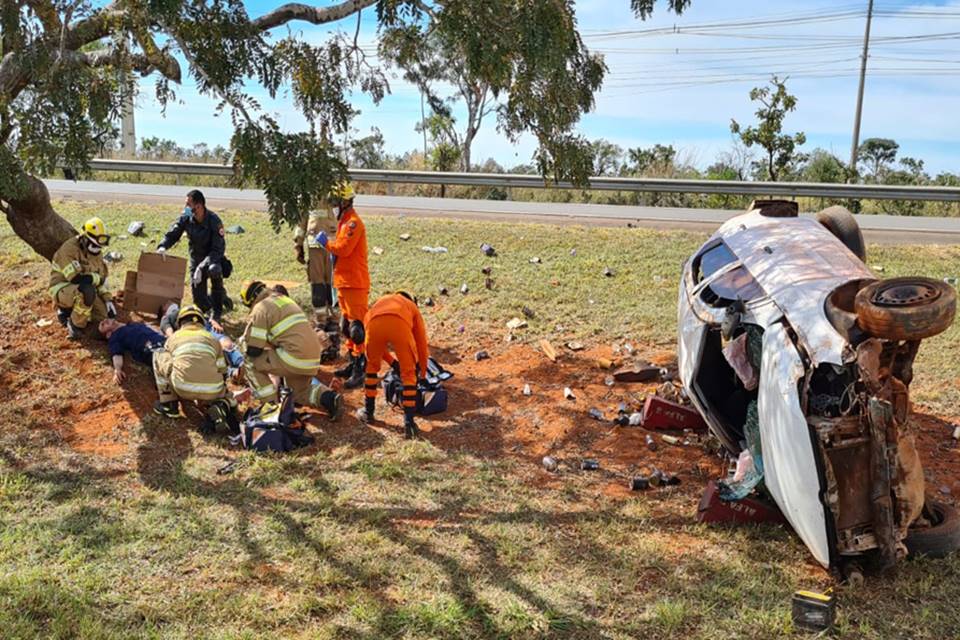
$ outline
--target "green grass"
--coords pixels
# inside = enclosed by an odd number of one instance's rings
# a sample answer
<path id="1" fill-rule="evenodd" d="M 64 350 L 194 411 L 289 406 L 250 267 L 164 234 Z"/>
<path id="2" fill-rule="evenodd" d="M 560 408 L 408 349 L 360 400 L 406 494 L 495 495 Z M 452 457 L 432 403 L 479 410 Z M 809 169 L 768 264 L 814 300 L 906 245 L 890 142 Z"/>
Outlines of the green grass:
<path id="1" fill-rule="evenodd" d="M 107 462 L 73 452 L 49 430 L 29 423 L 32 408 L 3 401 L 0 411 L 0 546 L 0 635 L 5 638 L 691 638 L 791 638 L 790 594 L 798 588 L 825 589 L 834 581 L 810 563 L 808 551 L 783 528 L 715 528 L 692 523 L 698 493 L 692 486 L 629 500 L 606 499 L 590 485 L 567 478 L 561 488 L 542 488 L 539 470 L 514 457 L 493 459 L 394 438 L 329 442 L 296 456 L 261 456 L 229 453 L 224 442 L 147 416 L 129 431 L 131 457 Z M 369 218 L 370 244 L 384 247 L 383 256 L 370 256 L 375 293 L 406 286 L 432 296 L 442 282 L 452 295 L 426 314 L 432 332 L 469 350 L 479 343 L 503 345 L 504 323 L 526 304 L 538 313 L 521 337 L 636 342 L 668 349 L 674 344 L 676 284 L 681 262 L 705 237 L 648 231 Z M 840 638 L 952 638 L 960 627 L 960 560 L 905 562 L 896 576 L 871 578 L 861 589 L 840 588 Z M 229 252 L 238 268 L 231 291 L 245 278 L 300 279 L 288 236 L 277 238 L 258 214 L 226 211 L 227 224 L 241 223 L 249 233 L 228 238 Z M 917 368 L 915 398 L 956 413 L 957 328 L 925 344 Z M 39 380 L 42 404 L 71 405 L 88 397 L 88 382 L 58 371 L 57 353 L 38 354 L 28 362 L 9 362 L 0 350 L 0 373 Z M 884 274 L 954 275 L 960 252 L 954 247 L 871 247 L 870 264 L 884 265 Z M 137 206 L 71 205 L 58 207 L 73 223 L 99 212 L 116 235 L 131 219 L 144 219 L 149 229 L 163 229 L 177 211 Z M 45 285 L 46 270 L 3 225 L 0 229 L 0 272 L 36 274 Z M 23 291 L 0 292 L 0 326 L 35 315 L 22 307 Z M 140 240 L 131 238 L 114 243 L 127 256 L 121 268 L 133 268 Z M 495 289 L 485 291 L 480 267 L 493 264 Z M 480 241 L 492 242 L 501 256 L 490 260 L 478 252 Z M 233 474 L 216 475 L 227 454 L 239 460 Z M 419 250 L 423 244 L 448 246 L 450 254 L 428 255 Z M 467 297 L 455 292 L 464 280 L 472 287 Z M 93 371 L 106 374 L 106 359 L 101 357 Z M 616 271 L 613 279 L 602 277 L 605 265 Z"/>

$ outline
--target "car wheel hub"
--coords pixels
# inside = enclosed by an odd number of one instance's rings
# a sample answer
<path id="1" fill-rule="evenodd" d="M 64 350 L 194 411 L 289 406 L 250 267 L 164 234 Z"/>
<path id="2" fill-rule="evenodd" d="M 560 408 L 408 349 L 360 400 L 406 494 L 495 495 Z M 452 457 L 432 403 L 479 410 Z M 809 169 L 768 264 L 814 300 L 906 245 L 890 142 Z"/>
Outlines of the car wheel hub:
<path id="1" fill-rule="evenodd" d="M 880 287 L 875 294 L 873 302 L 878 305 L 892 307 L 903 307 L 929 303 L 940 297 L 940 292 L 934 287 L 924 283 L 900 283 L 885 287 Z"/>

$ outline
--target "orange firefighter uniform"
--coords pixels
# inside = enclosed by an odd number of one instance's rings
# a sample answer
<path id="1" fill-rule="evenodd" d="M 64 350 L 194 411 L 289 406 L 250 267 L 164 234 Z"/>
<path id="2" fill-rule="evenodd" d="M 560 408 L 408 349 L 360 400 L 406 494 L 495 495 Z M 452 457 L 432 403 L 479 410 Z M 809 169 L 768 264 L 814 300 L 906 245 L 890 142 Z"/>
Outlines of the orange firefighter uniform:
<path id="1" fill-rule="evenodd" d="M 320 366 L 321 343 L 316 333 L 300 307 L 289 297 L 277 294 L 264 287 L 251 306 L 252 310 L 242 340 L 246 351 L 245 370 L 246 378 L 255 397 L 261 400 L 276 400 L 278 391 L 270 378 L 270 374 L 283 377 L 293 392 L 295 403 L 326 409 L 333 415 L 333 402 L 338 396 L 314 377 Z"/>
<path id="2" fill-rule="evenodd" d="M 336 236 L 327 243 L 327 250 L 335 256 L 333 283 L 336 288 L 343 319 L 348 323 L 358 322 L 362 323 L 368 310 L 368 297 L 370 285 L 365 227 L 354 208 L 352 206 L 341 214 Z M 350 353 L 356 358 L 363 353 L 363 343 L 354 340 L 348 334 L 346 344 Z"/>
<path id="3" fill-rule="evenodd" d="M 429 349 L 425 323 L 414 301 L 402 293 L 384 295 L 371 307 L 364 320 L 366 331 L 366 353 L 367 357 L 365 391 L 367 417 L 372 419 L 377 392 L 378 376 L 382 361 L 386 359 L 388 363 L 394 359 L 388 350 L 392 349 L 399 363 L 400 374 L 403 387 L 402 396 L 405 420 L 412 427 L 416 404 L 418 373 L 425 376 L 429 354 Z"/>
<path id="4" fill-rule="evenodd" d="M 198 322 L 187 322 L 167 339 L 163 350 L 154 354 L 153 366 L 160 402 L 167 403 L 179 400 L 191 400 L 210 401 L 228 398 L 225 379 L 227 364 L 220 342 Z"/>
<path id="5" fill-rule="evenodd" d="M 49 291 L 58 309 L 62 311 L 70 310 L 70 321 L 79 329 L 87 326 L 92 317 L 98 321 L 107 317 L 107 303 L 113 299 L 107 285 L 108 269 L 102 255 L 88 252 L 82 247 L 82 236 L 75 236 L 65 241 L 53 256 L 51 270 Z M 95 295 L 85 297 L 81 286 L 74 282 L 78 276 L 89 275 L 92 279 L 92 285 Z"/>
<path id="6" fill-rule="evenodd" d="M 319 325 L 336 322 L 333 304 L 333 268 L 330 253 L 316 240 L 316 236 L 322 231 L 335 236 L 337 229 L 336 217 L 330 211 L 312 211 L 303 217 L 295 233 L 294 242 L 298 260 L 306 264 L 308 280 L 311 286 L 311 302 Z M 304 249 L 304 241 L 306 241 L 306 255 Z"/>

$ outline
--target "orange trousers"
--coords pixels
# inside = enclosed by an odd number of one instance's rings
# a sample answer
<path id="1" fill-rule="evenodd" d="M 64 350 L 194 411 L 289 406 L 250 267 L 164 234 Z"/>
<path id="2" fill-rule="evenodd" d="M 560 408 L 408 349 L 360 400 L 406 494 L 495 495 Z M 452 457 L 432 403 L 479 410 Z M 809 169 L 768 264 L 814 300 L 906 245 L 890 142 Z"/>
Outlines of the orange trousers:
<path id="1" fill-rule="evenodd" d="M 366 328 L 366 350 L 367 356 L 365 394 L 366 398 L 375 398 L 377 394 L 378 376 L 382 362 L 392 363 L 394 358 L 389 349 L 392 348 L 400 367 L 401 380 L 403 385 L 402 398 L 405 411 L 416 409 L 417 367 L 416 344 L 411 330 L 399 317 L 388 315 L 374 317 Z"/>
<path id="2" fill-rule="evenodd" d="M 356 321 L 363 322 L 368 310 L 368 289 L 346 288 L 337 290 L 338 297 L 342 318 L 349 322 Z M 364 345 L 355 343 L 347 334 L 345 343 L 348 351 L 356 357 L 363 353 Z"/>

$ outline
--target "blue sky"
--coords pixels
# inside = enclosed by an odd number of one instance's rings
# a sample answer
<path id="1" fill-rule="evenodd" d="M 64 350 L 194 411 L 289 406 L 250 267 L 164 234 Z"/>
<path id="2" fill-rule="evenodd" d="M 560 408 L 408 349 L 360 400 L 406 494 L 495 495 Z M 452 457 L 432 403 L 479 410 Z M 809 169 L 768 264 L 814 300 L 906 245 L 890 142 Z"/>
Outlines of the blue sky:
<path id="1" fill-rule="evenodd" d="M 580 29 L 589 47 L 604 54 L 610 70 L 594 111 L 583 118 L 579 131 L 589 138 L 605 138 L 625 148 L 662 143 L 677 146 L 681 158 L 703 168 L 731 146 L 730 118 L 750 122 L 754 109 L 747 96 L 751 87 L 761 84 L 774 72 L 789 78 L 788 87 L 798 98 L 798 110 L 787 118 L 786 129 L 807 133 L 806 151 L 821 146 L 845 159 L 849 156 L 866 1 L 836 2 L 823 1 L 693 0 L 692 7 L 680 17 L 666 11 L 661 2 L 652 18 L 643 23 L 632 16 L 628 0 L 579 0 L 576 4 Z M 960 0 L 933 2 L 876 1 L 861 137 L 891 137 L 901 144 L 901 154 L 925 159 L 928 171 L 960 171 Z M 200 95 L 188 79 L 178 92 L 182 104 L 169 105 L 164 118 L 151 97 L 153 80 L 142 80 L 136 115 L 138 138 L 153 136 L 175 139 L 182 146 L 227 144 L 232 131 L 228 117 L 214 115 L 215 100 Z M 362 136 L 375 126 L 384 133 L 388 152 L 397 153 L 422 147 L 422 137 L 413 129 L 421 116 L 418 90 L 395 78 L 392 93 L 377 106 L 360 94 L 354 101 L 361 114 L 353 124 Z M 531 139 L 513 145 L 497 133 L 494 120 L 487 122 L 472 152 L 475 163 L 491 157 L 507 167 L 528 162 L 535 147 Z M 265 106 L 287 129 L 301 129 L 304 123 L 289 99 L 270 100 L 260 94 Z M 321 42 L 329 29 L 294 22 L 290 27 L 310 41 Z M 361 39 L 372 48 L 377 34 L 373 11 L 367 10 L 362 22 Z M 280 1 L 250 0 L 247 4 L 250 15 L 259 15 Z M 336 28 L 352 32 L 356 24 L 352 18 Z M 769 18 L 769 25 L 741 24 Z"/>

